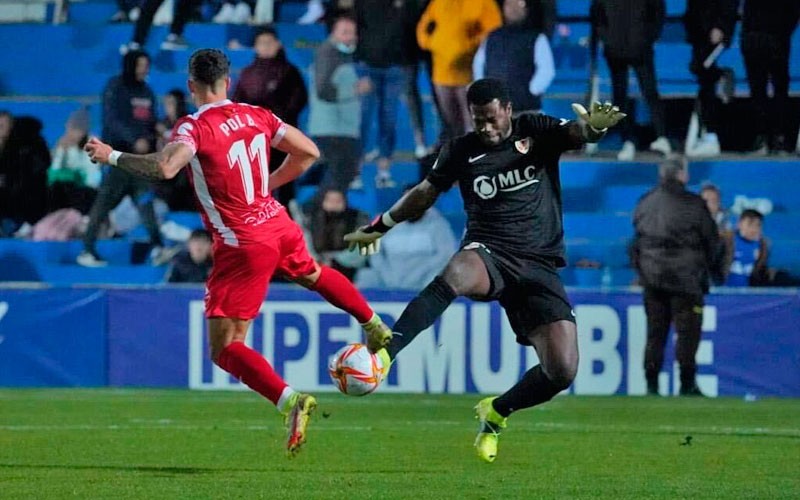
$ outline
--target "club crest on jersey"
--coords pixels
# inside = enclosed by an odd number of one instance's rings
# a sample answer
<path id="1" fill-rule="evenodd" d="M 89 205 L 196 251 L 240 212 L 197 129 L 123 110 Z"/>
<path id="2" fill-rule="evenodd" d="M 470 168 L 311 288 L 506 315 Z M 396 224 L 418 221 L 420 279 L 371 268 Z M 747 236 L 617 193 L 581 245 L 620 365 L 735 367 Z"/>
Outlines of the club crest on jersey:
<path id="1" fill-rule="evenodd" d="M 473 190 L 481 199 L 488 200 L 494 198 L 498 192 L 513 192 L 541 182 L 535 178 L 536 174 L 536 167 L 532 165 L 528 165 L 527 167 L 510 170 L 506 172 L 499 173 L 491 177 L 483 175 L 476 177 L 473 182 Z"/>
<path id="2" fill-rule="evenodd" d="M 529 152 L 531 144 L 531 139 L 528 137 L 515 141 L 514 145 L 518 152 L 522 154 L 526 154 Z"/>

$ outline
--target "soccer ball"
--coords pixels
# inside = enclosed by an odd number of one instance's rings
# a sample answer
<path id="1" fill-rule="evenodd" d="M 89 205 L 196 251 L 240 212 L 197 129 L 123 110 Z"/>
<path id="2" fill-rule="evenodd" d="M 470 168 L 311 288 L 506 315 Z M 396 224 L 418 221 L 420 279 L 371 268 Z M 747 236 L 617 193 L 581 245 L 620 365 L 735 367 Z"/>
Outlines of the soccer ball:
<path id="1" fill-rule="evenodd" d="M 369 394 L 377 389 L 383 378 L 383 364 L 380 358 L 374 354 L 370 353 L 365 345 L 358 343 L 352 343 L 341 348 L 331 359 L 328 366 L 330 377 L 339 390 L 346 395 L 355 396 L 361 396 Z"/>

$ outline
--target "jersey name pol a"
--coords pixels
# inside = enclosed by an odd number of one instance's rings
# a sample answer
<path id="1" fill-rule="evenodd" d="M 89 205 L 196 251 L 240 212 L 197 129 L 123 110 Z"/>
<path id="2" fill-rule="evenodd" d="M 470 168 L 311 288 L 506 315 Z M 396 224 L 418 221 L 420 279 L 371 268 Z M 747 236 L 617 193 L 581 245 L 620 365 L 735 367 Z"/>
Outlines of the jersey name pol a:
<path id="1" fill-rule="evenodd" d="M 201 215 L 206 227 L 212 234 L 215 242 L 233 246 L 265 241 L 272 237 L 265 223 L 285 208 L 271 196 L 269 184 L 269 169 L 270 147 L 277 145 L 286 133 L 286 125 L 270 111 L 254 106 L 224 100 L 202 106 L 196 113 L 183 117 L 175 124 L 171 142 L 184 144 L 192 148 L 195 154 L 189 165 L 189 178 L 202 209 Z"/>
<path id="2" fill-rule="evenodd" d="M 445 191 L 458 181 L 467 217 L 465 241 L 478 242 L 517 255 L 531 257 L 545 257 L 559 267 L 565 265 L 563 238 L 561 189 L 559 171 L 559 157 L 565 151 L 579 147 L 583 144 L 569 132 L 571 122 L 543 115 L 524 114 L 512 120 L 512 132 L 509 138 L 495 146 L 485 145 L 474 131 L 452 140 L 443 147 L 428 179 L 439 191 Z"/>

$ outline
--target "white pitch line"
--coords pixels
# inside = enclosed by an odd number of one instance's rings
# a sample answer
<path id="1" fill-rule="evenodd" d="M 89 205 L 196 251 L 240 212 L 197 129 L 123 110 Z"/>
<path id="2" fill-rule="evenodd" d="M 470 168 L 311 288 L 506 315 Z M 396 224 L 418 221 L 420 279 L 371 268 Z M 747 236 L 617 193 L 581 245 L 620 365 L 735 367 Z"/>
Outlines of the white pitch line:
<path id="1" fill-rule="evenodd" d="M 512 428 L 520 430 L 549 430 L 578 432 L 658 433 L 704 433 L 723 436 L 752 435 L 779 437 L 800 437 L 800 429 L 794 428 L 744 427 L 722 427 L 714 426 L 706 427 L 661 425 L 653 427 L 640 427 L 616 425 L 584 424 L 572 424 L 560 422 L 522 422 Z M 238 431 L 259 431 L 280 428 L 280 424 L 271 425 L 242 423 L 241 425 L 197 424 L 180 424 L 168 419 L 144 420 L 134 418 L 133 423 L 100 425 L 88 424 L 33 425 L 28 424 L 14 425 L 0 425 L 0 431 L 21 432 L 45 431 L 80 430 L 94 431 L 101 430 L 169 430 L 200 431 L 215 430 Z M 474 424 L 468 420 L 458 421 L 415 420 L 391 422 L 394 427 L 400 425 L 418 427 L 470 427 Z M 314 430 L 335 431 L 369 431 L 381 426 L 340 425 L 317 422 L 314 426 Z"/>

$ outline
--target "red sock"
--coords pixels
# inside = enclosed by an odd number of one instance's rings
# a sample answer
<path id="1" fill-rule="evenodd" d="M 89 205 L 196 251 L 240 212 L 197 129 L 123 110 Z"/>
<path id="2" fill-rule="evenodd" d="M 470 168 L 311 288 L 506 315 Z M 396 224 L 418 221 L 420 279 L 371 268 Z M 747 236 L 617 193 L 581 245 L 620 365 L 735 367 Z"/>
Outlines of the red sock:
<path id="1" fill-rule="evenodd" d="M 242 342 L 232 342 L 220 352 L 217 363 L 220 367 L 240 380 L 252 389 L 268 399 L 276 405 L 283 391 L 287 386 L 286 382 L 275 372 L 267 360 L 260 354 L 246 345 Z"/>
<path id="2" fill-rule="evenodd" d="M 356 318 L 359 323 L 367 323 L 372 317 L 374 312 L 362 295 L 346 277 L 339 272 L 327 266 L 321 266 L 321 272 L 319 278 L 313 288 L 317 292 L 331 304 L 347 312 Z"/>

